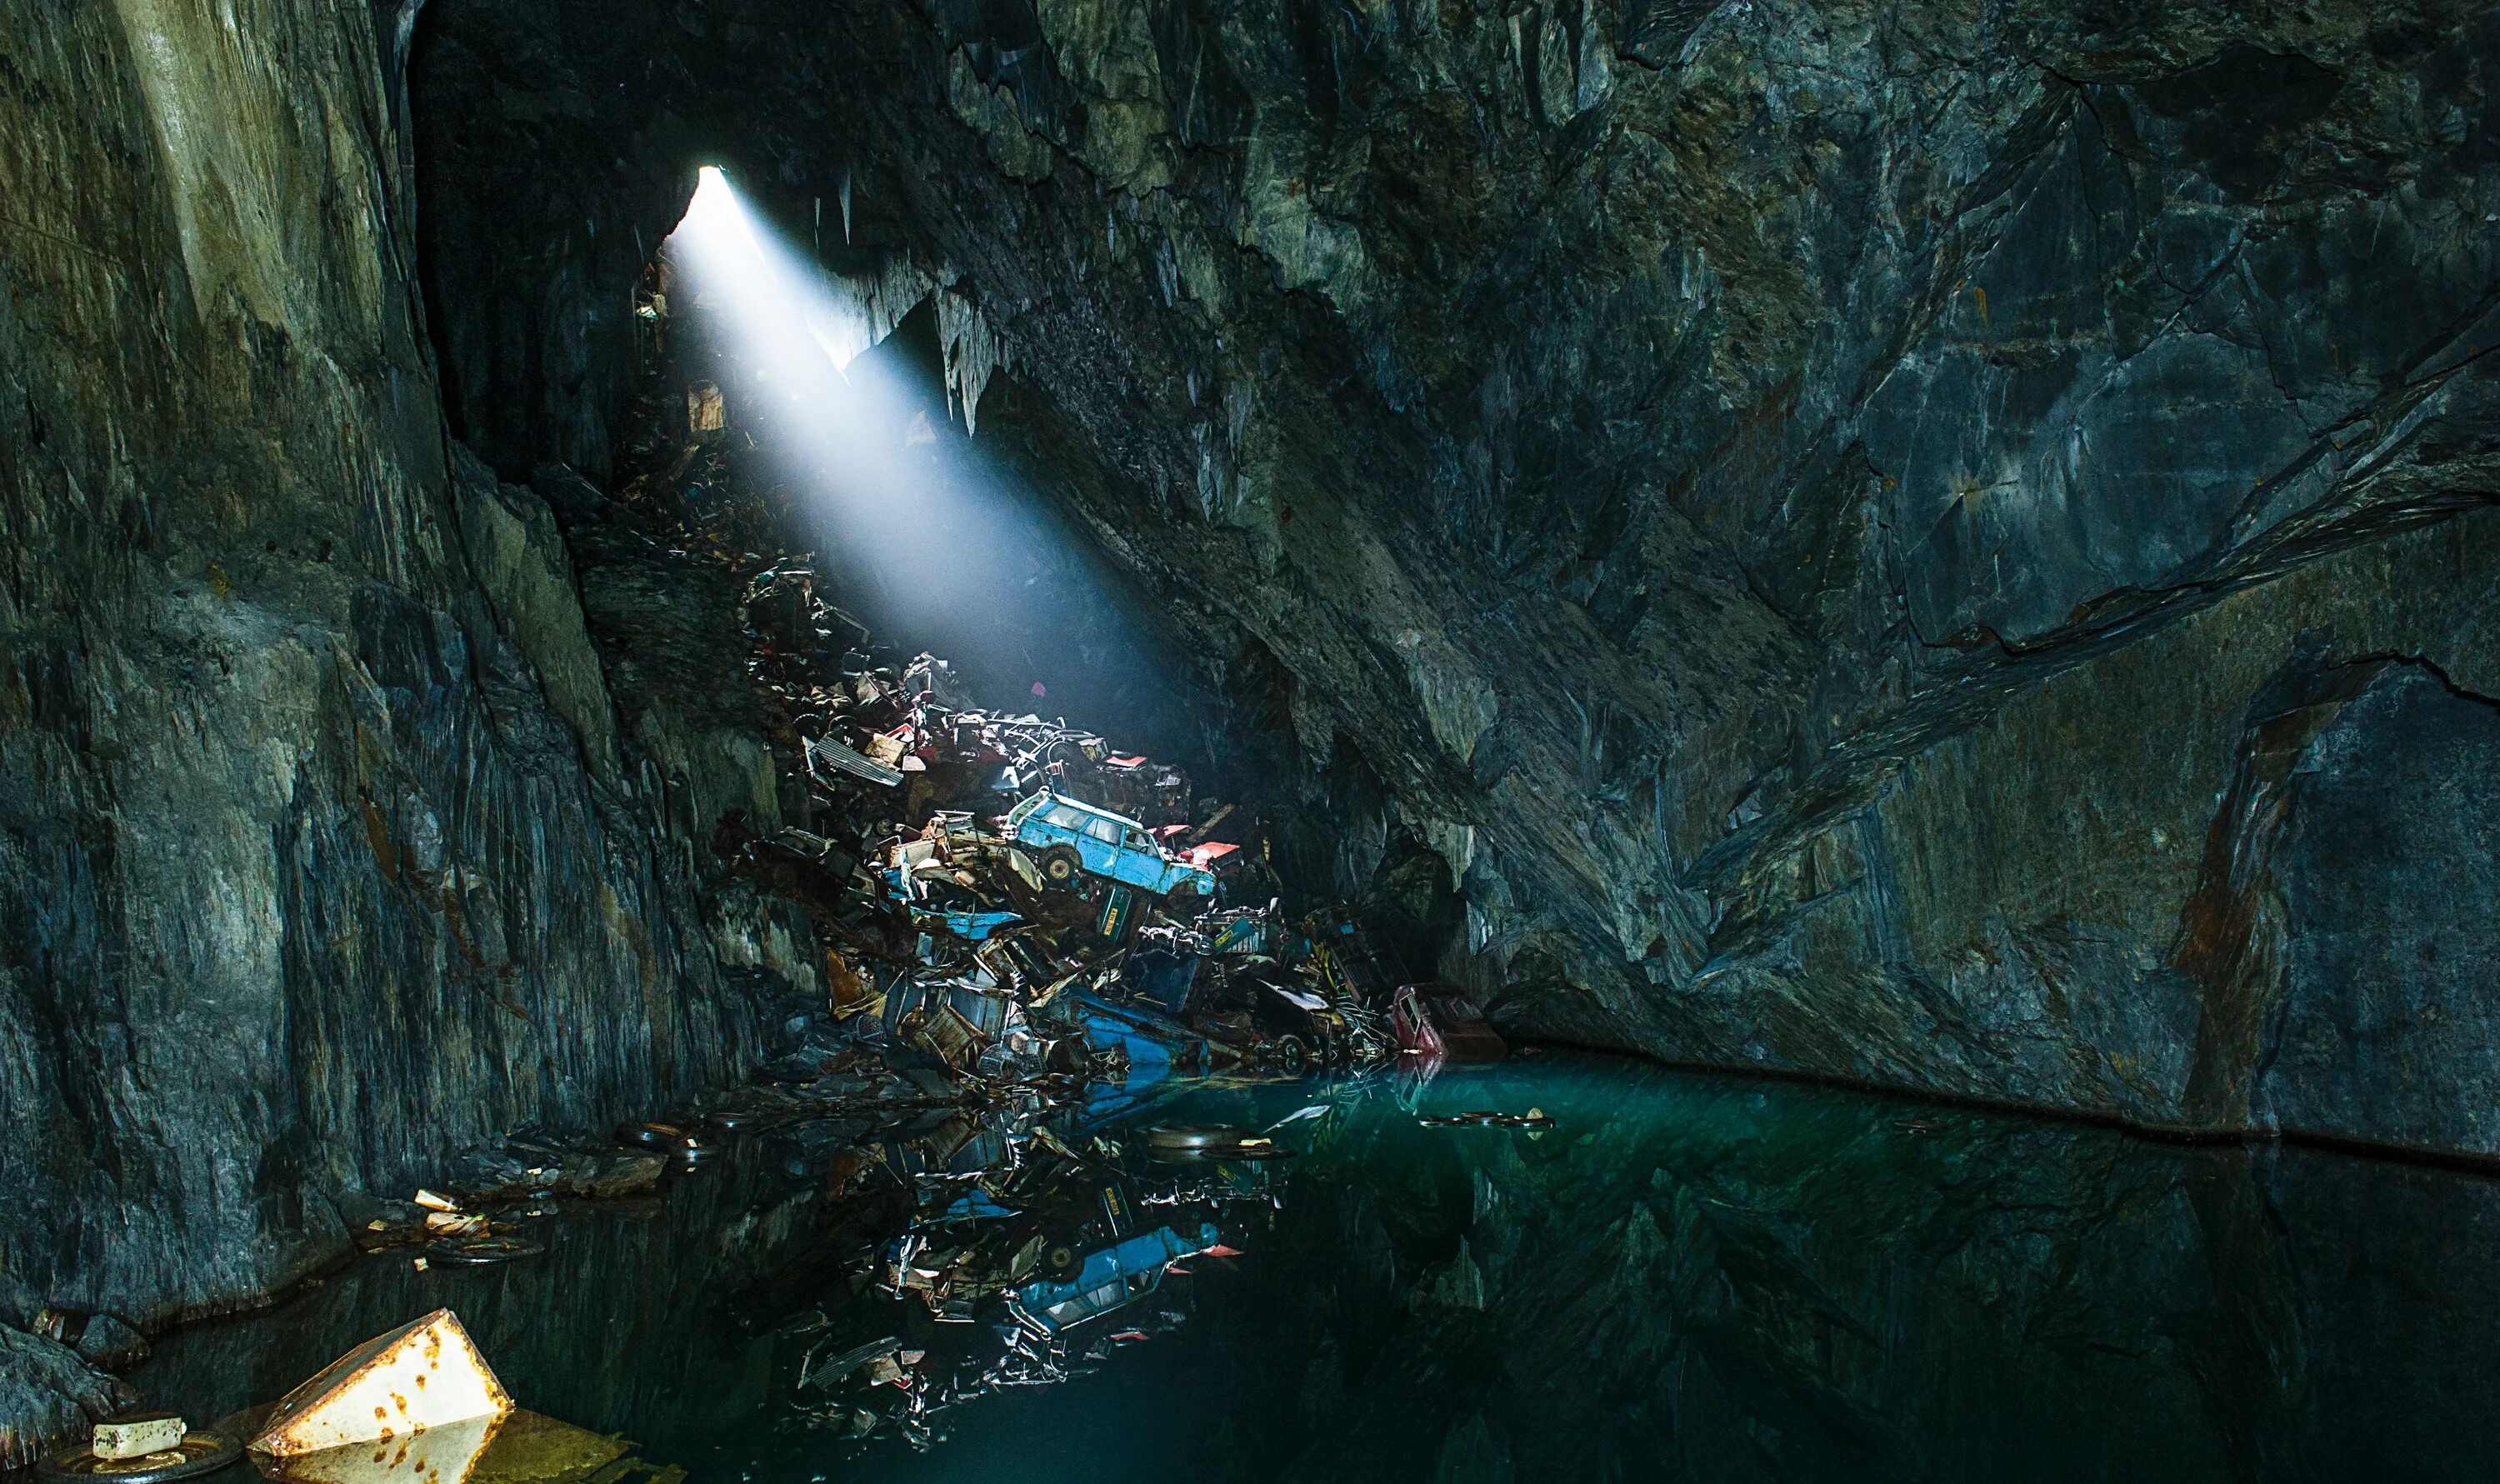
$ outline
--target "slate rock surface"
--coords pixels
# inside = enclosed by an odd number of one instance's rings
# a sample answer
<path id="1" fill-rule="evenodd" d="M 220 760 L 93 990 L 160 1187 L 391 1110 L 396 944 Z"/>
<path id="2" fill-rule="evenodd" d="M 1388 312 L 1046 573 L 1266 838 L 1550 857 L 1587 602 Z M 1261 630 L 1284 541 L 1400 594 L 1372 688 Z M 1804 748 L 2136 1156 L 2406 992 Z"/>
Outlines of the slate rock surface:
<path id="1" fill-rule="evenodd" d="M 758 818 L 751 781 L 716 781 L 717 738 L 622 732 L 613 718 L 666 709 L 605 676 L 560 532 L 527 491 L 503 485 L 446 435 L 413 280 L 405 173 L 371 12 L 284 0 L 241 16 L 186 1 L 123 10 L 13 6 L 0 24 L 0 187 L 9 197 L 0 338 L 0 1321 L 25 1325 L 42 1306 L 119 1313 L 145 1327 L 255 1302 L 346 1249 L 335 1201 L 353 1191 L 403 1197 L 463 1147 L 528 1122 L 590 1131 L 743 1073 L 762 1054 L 752 985 L 720 974 L 714 943 L 773 937 L 769 905 L 708 891 L 712 862 L 665 801 L 743 788 Z"/>
<path id="2" fill-rule="evenodd" d="M 146 1336 L 129 1323 L 112 1314 L 96 1314 L 88 1316 L 74 1347 L 80 1356 L 94 1367 L 119 1373 L 143 1362 L 150 1355 L 151 1348 Z"/>
<path id="3" fill-rule="evenodd" d="M 136 1395 L 125 1385 L 88 1365 L 77 1352 L 57 1342 L 0 1324 L 0 1469 L 31 1464 L 56 1440 L 72 1435 L 128 1404 Z"/>
<path id="4" fill-rule="evenodd" d="M 2494 814 L 2491 779 L 2500 775 L 2500 704 L 2459 696 L 2434 670 L 2402 662 L 2386 666 L 2313 742 L 2297 769 L 2298 788 L 2279 847 L 2286 964 L 2280 1020 L 2260 1092 L 2286 1127 L 2355 1132 L 2430 1149 L 2500 1146 L 2500 1078 L 2485 1051 L 2500 1041 L 2493 990 L 2500 981 L 2500 922 L 2489 888 L 2500 871 L 2500 814 Z"/>
<path id="5" fill-rule="evenodd" d="M 699 163 L 718 163 L 792 242 L 820 243 L 835 273 L 930 296 L 992 446 L 1160 602 L 1232 700 L 1232 758 L 1306 814 L 1296 869 L 1403 917 L 1413 971 L 1469 981 L 1508 1029 L 1691 1063 L 1793 1071 L 2196 1128 L 2303 1128 L 2495 1154 L 2500 1132 L 2418 1105 L 2500 1073 L 2474 1016 L 2389 1036 L 2323 1006 L 2330 965 L 2443 935 L 2481 856 L 2427 848 L 2500 803 L 2487 770 L 2414 785 L 2369 876 L 2319 877 L 2257 700 L 2391 654 L 2437 669 L 2464 707 L 2500 694 L 2493 618 L 2500 322 L 2500 21 L 2475 6 L 2298 8 L 1596 3 L 1301 5 L 1114 0 L 836 6 L 538 8 L 436 0 L 411 74 L 426 264 L 454 416 L 498 467 L 608 460 L 623 325 L 611 285 L 673 225 Z M 2286 995 L 2316 1046 L 2272 1063 Z M 507 352 L 521 344 L 582 376 L 545 377 Z M 2371 746 L 2347 771 L 2422 774 Z"/>

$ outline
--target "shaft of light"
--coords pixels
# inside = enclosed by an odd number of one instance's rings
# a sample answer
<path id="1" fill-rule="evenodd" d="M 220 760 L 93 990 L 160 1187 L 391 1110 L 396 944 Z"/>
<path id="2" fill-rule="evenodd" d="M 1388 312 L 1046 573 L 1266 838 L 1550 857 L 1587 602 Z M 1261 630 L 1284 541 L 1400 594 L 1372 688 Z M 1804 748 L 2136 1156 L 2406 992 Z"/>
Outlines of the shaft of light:
<path id="1" fill-rule="evenodd" d="M 940 401 L 932 420 L 930 390 L 912 384 L 892 354 L 872 354 L 874 325 L 858 293 L 786 246 L 715 167 L 707 167 L 670 247 L 721 353 L 723 385 L 733 425 L 749 432 L 785 476 L 814 498 L 830 531 L 886 579 L 894 580 L 961 544 L 966 523 L 994 532 L 999 512 L 931 457 L 928 444 L 946 414 Z"/>
<path id="2" fill-rule="evenodd" d="M 733 429 L 753 434 L 759 448 L 814 506 L 822 554 L 873 583 L 875 594 L 854 593 L 849 600 L 910 631 L 909 643 L 940 646 L 1021 691 L 1036 673 L 1029 640 L 1036 632 L 1065 632 L 1071 617 L 1093 632 L 1112 622 L 1109 604 L 1074 595 L 1098 591 L 1091 577 L 1069 584 L 1070 564 L 1092 570 L 1034 499 L 1001 480 L 950 419 L 937 379 L 913 371 L 896 347 L 876 347 L 873 320 L 858 292 L 787 246 L 718 169 L 707 167 L 668 249 L 679 275 L 675 299 L 711 337 Z M 1078 613 L 1046 614 L 1036 604 L 1079 602 Z"/>
<path id="3" fill-rule="evenodd" d="M 870 316 L 857 301 L 782 247 L 755 217 L 717 167 L 702 167 L 697 188 L 671 245 L 707 306 L 717 310 L 746 354 L 771 374 L 803 378 L 827 366 L 839 372 L 874 343 Z"/>

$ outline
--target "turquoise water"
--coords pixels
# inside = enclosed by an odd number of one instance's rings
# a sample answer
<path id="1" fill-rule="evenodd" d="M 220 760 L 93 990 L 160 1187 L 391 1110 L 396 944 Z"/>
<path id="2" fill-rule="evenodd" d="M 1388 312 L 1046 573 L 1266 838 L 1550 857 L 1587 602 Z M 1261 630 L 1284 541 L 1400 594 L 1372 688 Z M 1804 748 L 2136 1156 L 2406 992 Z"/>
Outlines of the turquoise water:
<path id="1" fill-rule="evenodd" d="M 804 1358 L 885 1333 L 972 1375 L 989 1330 L 937 1324 L 869 1286 L 867 1259 L 901 1216 L 901 1187 L 827 1201 L 822 1171 L 856 1128 L 821 1126 L 762 1136 L 636 1209 L 579 1205 L 557 1219 L 546 1255 L 498 1268 L 416 1272 L 404 1256 L 364 1259 L 279 1310 L 176 1333 L 138 1378 L 149 1402 L 207 1418 L 274 1398 L 353 1341 L 441 1304 L 457 1309 L 522 1405 L 638 1441 L 642 1458 L 710 1480 L 1062 1481 L 1335 1479 L 2109 1480 L 2489 1477 L 2500 1454 L 2490 1384 L 2500 1303 L 2500 1183 L 2302 1149 L 2181 1149 L 2100 1130 L 1779 1084 L 1672 1073 L 1608 1060 L 1531 1057 L 1402 1089 L 1388 1081 L 1168 1088 L 1133 1120 L 1266 1126 L 1307 1107 L 1327 1109 L 1275 1132 L 1299 1157 L 1266 1165 L 1223 1219 L 1235 1257 L 1191 1259 L 1153 1295 L 1074 1334 L 1103 1352 L 1056 1384 L 1001 1389 L 925 1415 L 926 1437 L 837 1435 L 849 1408 L 797 1383 Z M 1537 1107 L 1556 1120 L 1549 1133 L 1422 1126 L 1417 1116 Z M 1099 1130 L 1135 1154 L 1136 1128 Z"/>

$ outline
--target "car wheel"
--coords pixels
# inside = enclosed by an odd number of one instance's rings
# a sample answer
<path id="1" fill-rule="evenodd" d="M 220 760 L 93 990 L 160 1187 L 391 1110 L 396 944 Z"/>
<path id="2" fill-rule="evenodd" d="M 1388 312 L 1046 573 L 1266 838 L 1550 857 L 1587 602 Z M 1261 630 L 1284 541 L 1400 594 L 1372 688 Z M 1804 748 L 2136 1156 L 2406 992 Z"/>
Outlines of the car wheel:
<path id="1" fill-rule="evenodd" d="M 1043 1255 L 1040 1266 L 1045 1274 L 1052 1279 L 1063 1282 L 1071 1279 L 1082 1270 L 1083 1260 L 1071 1242 L 1062 1241 L 1051 1245 Z"/>
<path id="2" fill-rule="evenodd" d="M 1063 845 L 1052 847 L 1043 853 L 1039 862 L 1039 870 L 1045 880 L 1055 885 L 1065 886 L 1073 882 L 1081 871 L 1081 860 L 1073 849 Z"/>

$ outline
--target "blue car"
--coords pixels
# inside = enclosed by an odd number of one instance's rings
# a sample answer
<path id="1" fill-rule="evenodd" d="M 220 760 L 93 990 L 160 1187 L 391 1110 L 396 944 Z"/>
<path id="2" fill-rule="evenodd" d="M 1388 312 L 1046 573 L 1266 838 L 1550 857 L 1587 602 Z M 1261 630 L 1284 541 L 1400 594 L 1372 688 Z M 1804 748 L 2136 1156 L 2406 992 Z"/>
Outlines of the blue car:
<path id="1" fill-rule="evenodd" d="M 941 912 L 913 907 L 910 912 L 914 925 L 924 930 L 932 930 L 940 927 L 960 938 L 973 941 L 984 941 L 1001 929 L 1023 921 L 1021 916 L 1013 912 L 950 909 Z"/>
<path id="2" fill-rule="evenodd" d="M 1035 1281 L 1015 1291 L 1014 1298 L 1029 1316 L 1050 1332 L 1059 1332 L 1124 1306 L 1157 1291 L 1170 1263 L 1216 1247 L 1220 1238 L 1213 1223 L 1201 1222 L 1191 1237 L 1166 1226 L 1089 1253 L 1074 1276 L 1064 1282 Z"/>
<path id="3" fill-rule="evenodd" d="M 1156 895 L 1211 898 L 1217 885 L 1213 874 L 1167 855 L 1139 822 L 1089 804 L 1045 791 L 1021 802 L 1007 816 L 1007 836 L 1035 857 L 1041 874 L 1054 885 L 1070 885 L 1080 872 L 1121 882 Z"/>

